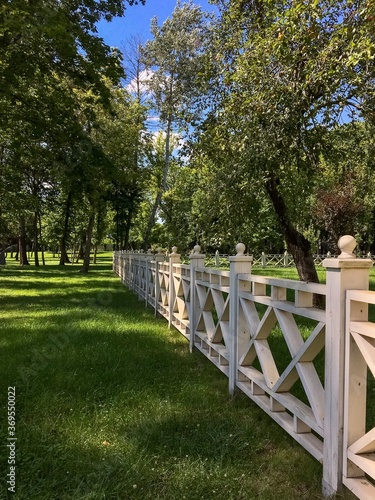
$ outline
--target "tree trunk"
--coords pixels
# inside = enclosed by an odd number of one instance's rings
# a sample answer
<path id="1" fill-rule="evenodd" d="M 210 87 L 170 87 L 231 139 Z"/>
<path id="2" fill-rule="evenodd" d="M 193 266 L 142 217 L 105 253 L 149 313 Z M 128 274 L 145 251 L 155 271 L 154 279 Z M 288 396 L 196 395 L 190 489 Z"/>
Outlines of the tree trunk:
<path id="1" fill-rule="evenodd" d="M 44 267 L 45 265 L 45 254 L 43 242 L 42 231 L 42 227 L 41 216 L 40 211 L 38 215 L 39 229 L 39 235 L 40 241 L 41 251 L 42 263 Z"/>
<path id="2" fill-rule="evenodd" d="M 125 231 L 124 237 L 124 241 L 121 249 L 124 250 L 128 250 L 129 248 L 129 240 L 131 224 L 132 219 L 133 215 L 133 210 L 131 209 L 129 209 L 127 216 Z"/>
<path id="3" fill-rule="evenodd" d="M 60 260 L 59 265 L 65 265 L 66 263 L 70 263 L 66 248 L 69 235 L 69 224 L 70 212 L 72 201 L 72 193 L 73 192 L 69 191 L 66 202 L 65 208 L 65 212 L 64 225 L 63 232 L 61 240 L 61 247 Z"/>
<path id="4" fill-rule="evenodd" d="M 39 240 L 38 233 L 39 235 L 38 224 L 38 212 L 36 211 L 34 215 L 34 256 L 35 266 L 39 267 L 39 261 L 38 246 Z"/>
<path id="5" fill-rule="evenodd" d="M 19 257 L 20 265 L 22 266 L 26 265 L 30 265 L 27 257 L 26 240 L 26 235 L 25 220 L 24 216 L 20 216 L 20 223 L 19 230 L 20 228 L 19 239 Z"/>
<path id="6" fill-rule="evenodd" d="M 76 263 L 80 262 L 78 261 L 80 260 L 84 260 L 85 254 L 85 250 L 84 250 L 86 238 L 87 237 L 83 237 L 80 242 L 80 244 L 77 256 Z"/>
<path id="7" fill-rule="evenodd" d="M 155 223 L 156 213 L 161 201 L 163 193 L 165 192 L 167 184 L 167 178 L 169 170 L 170 160 L 170 139 L 172 127 L 172 117 L 170 116 L 167 121 L 166 139 L 165 150 L 165 160 L 162 179 L 161 184 L 159 187 L 149 218 L 147 227 L 144 236 L 143 247 L 144 251 L 147 251 L 149 247 L 149 241 L 152 229 Z"/>
<path id="8" fill-rule="evenodd" d="M 279 189 L 279 183 L 277 177 L 270 177 L 265 184 L 266 190 L 271 200 L 275 210 L 276 215 L 279 221 L 287 246 L 287 251 L 292 254 L 298 273 L 300 280 L 303 281 L 319 283 L 319 280 L 312 255 L 310 242 L 294 227 L 289 217 L 288 211 L 283 197 Z"/>
<path id="9" fill-rule="evenodd" d="M 83 266 L 81 270 L 82 273 L 87 273 L 89 269 L 90 261 L 90 254 L 92 235 L 94 226 L 95 218 L 95 214 L 92 212 L 90 215 L 88 226 L 86 231 L 85 252 Z"/>
<path id="10" fill-rule="evenodd" d="M 94 246 L 93 260 L 93 264 L 96 264 L 97 262 L 97 257 L 98 245 L 96 242 Z"/>

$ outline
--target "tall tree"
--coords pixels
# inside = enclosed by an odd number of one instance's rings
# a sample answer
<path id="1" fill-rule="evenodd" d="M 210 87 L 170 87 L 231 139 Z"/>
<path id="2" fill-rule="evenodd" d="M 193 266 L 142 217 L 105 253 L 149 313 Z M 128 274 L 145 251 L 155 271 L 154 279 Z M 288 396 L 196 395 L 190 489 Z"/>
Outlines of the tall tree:
<path id="1" fill-rule="evenodd" d="M 364 38 L 364 32 L 368 32 L 372 2 L 333 1 L 295 2 L 270 0 L 266 2 L 249 2 L 220 0 L 219 4 L 222 13 L 213 48 L 212 66 L 214 77 L 211 84 L 215 86 L 214 103 L 205 128 L 215 128 L 214 135 L 223 149 L 230 150 L 231 166 L 246 165 L 250 183 L 253 178 L 262 179 L 264 188 L 272 203 L 289 252 L 293 255 L 301 280 L 318 281 L 309 242 L 297 228 L 290 196 L 290 185 L 301 175 L 311 179 L 316 171 L 320 152 L 323 146 L 321 139 L 328 129 L 345 117 L 354 119 L 366 100 L 366 93 L 372 86 L 370 75 L 374 76 L 373 67 L 374 35 Z M 309 193 L 309 183 L 304 183 L 303 197 Z M 294 200 L 299 196 L 294 190 Z"/>
<path id="2" fill-rule="evenodd" d="M 155 223 L 157 211 L 166 188 L 172 150 L 171 145 L 171 138 L 175 127 L 188 126 L 193 122 L 199 109 L 193 105 L 201 95 L 197 86 L 197 76 L 203 69 L 203 63 L 209 25 L 207 23 L 207 15 L 202 12 L 201 8 L 190 2 L 182 4 L 178 1 L 172 16 L 165 21 L 162 26 L 158 26 L 158 18 L 153 18 L 151 24 L 151 32 L 154 38 L 145 45 L 143 52 L 145 62 L 149 72 L 147 83 L 153 99 L 153 104 L 159 116 L 165 135 L 164 167 L 160 182 L 153 204 L 144 236 L 144 248 L 147 249 L 152 228 Z"/>
<path id="3" fill-rule="evenodd" d="M 103 76 L 117 83 L 123 73 L 120 62 L 120 54 L 106 45 L 102 39 L 96 36 L 96 22 L 103 18 L 108 20 L 124 14 L 125 6 L 139 3 L 133 0 L 114 0 L 94 2 L 87 0 L 79 1 L 69 0 L 65 2 L 40 0 L 31 1 L 17 0 L 2 5 L 0 15 L 0 146 L 7 151 L 7 177 L 25 179 L 29 165 L 22 161 L 32 148 L 43 147 L 57 155 L 65 148 L 73 147 L 73 142 L 82 140 L 82 129 L 79 114 L 80 107 L 79 92 L 93 92 L 104 104 L 109 102 L 110 94 Z M 21 227 L 24 228 L 21 200 L 17 200 L 13 210 L 21 215 Z"/>

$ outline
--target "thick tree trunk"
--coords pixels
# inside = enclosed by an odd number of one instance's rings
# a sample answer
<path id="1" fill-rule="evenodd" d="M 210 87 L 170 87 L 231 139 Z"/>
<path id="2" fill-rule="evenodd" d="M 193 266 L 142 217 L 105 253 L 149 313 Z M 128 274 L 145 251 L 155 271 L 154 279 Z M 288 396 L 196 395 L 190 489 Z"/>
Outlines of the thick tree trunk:
<path id="1" fill-rule="evenodd" d="M 84 260 L 82 269 L 81 270 L 82 273 L 87 273 L 89 269 L 90 262 L 90 258 L 91 242 L 95 219 L 95 214 L 91 213 L 86 233 L 85 250 Z"/>
<path id="2" fill-rule="evenodd" d="M 78 263 L 79 260 L 84 260 L 85 254 L 85 243 L 86 239 L 84 236 L 81 240 L 77 256 L 76 262 Z"/>
<path id="3" fill-rule="evenodd" d="M 61 247 L 60 260 L 59 265 L 65 265 L 66 263 L 70 263 L 69 256 L 68 258 L 67 248 L 66 248 L 69 235 L 69 225 L 70 213 L 72 201 L 72 193 L 73 192 L 69 191 L 66 202 L 65 208 L 65 212 L 64 225 L 63 232 L 61 240 Z"/>
<path id="4" fill-rule="evenodd" d="M 309 242 L 293 225 L 289 217 L 288 211 L 283 197 L 279 189 L 278 178 L 272 177 L 266 181 L 265 187 L 274 207 L 276 215 L 279 221 L 286 243 L 288 252 L 292 254 L 298 273 L 300 280 L 319 283 L 319 280 L 311 251 L 311 246 Z"/>
<path id="5" fill-rule="evenodd" d="M 29 265 L 29 262 L 27 257 L 26 240 L 26 235 L 25 220 L 24 216 L 20 216 L 20 223 L 19 230 L 20 228 L 19 239 L 19 261 L 21 266 L 28 265 Z"/>
<path id="6" fill-rule="evenodd" d="M 172 127 L 172 119 L 173 118 L 169 117 L 167 123 L 166 137 L 165 152 L 165 160 L 163 172 L 162 180 L 157 193 L 149 218 L 147 227 L 144 235 L 143 242 L 143 247 L 144 251 L 147 251 L 149 247 L 149 242 L 151 234 L 152 229 L 155 224 L 156 214 L 160 204 L 163 194 L 166 190 L 170 161 L 170 139 Z"/>

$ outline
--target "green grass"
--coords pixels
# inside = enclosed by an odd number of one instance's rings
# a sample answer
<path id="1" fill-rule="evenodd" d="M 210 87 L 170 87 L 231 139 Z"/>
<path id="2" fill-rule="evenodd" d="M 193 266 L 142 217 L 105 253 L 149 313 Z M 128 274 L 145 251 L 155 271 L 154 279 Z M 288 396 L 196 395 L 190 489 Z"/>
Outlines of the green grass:
<path id="1" fill-rule="evenodd" d="M 8 497 L 29 500 L 99 500 L 103 499 L 136 500 L 159 499 L 287 500 L 320 499 L 322 466 L 244 395 L 228 396 L 228 379 L 198 352 L 190 353 L 186 340 L 174 330 L 168 330 L 165 320 L 155 318 L 134 295 L 127 291 L 112 273 L 110 255 L 103 255 L 88 275 L 80 275 L 78 266 L 59 267 L 50 259 L 46 267 L 21 269 L 9 260 L 7 266 L 0 271 L 0 395 L 2 403 L 0 412 L 1 472 L 0 498 L 6 498 L 7 444 L 6 407 L 7 387 L 16 386 L 16 477 L 17 493 Z M 337 498 L 354 498 L 347 492 Z"/>

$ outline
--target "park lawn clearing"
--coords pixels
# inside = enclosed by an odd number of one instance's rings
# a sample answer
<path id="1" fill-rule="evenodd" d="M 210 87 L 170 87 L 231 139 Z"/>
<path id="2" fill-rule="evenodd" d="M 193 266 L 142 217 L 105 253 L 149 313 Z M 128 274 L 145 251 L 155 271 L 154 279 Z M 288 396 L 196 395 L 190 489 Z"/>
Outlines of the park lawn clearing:
<path id="1" fill-rule="evenodd" d="M 8 387 L 16 387 L 16 499 L 58 500 L 71 499 L 77 500 L 218 499 L 248 500 L 255 499 L 321 499 L 322 466 L 242 393 L 230 398 L 228 391 L 228 379 L 199 352 L 190 353 L 188 343 L 175 329 L 169 330 L 164 319 L 155 319 L 153 312 L 128 291 L 111 272 L 111 256 L 103 254 L 88 275 L 80 275 L 78 266 L 59 267 L 50 260 L 46 267 L 21 269 L 11 262 L 0 271 L 0 367 L 1 393 L 0 436 L 4 451 L 7 442 L 6 401 Z M 0 498 L 6 498 L 7 452 L 1 454 L 2 480 Z M 353 499 L 350 493 L 344 492 L 339 498 Z"/>

